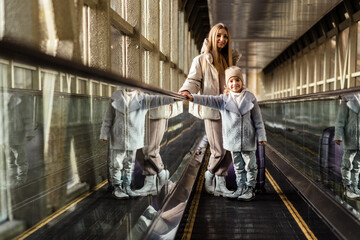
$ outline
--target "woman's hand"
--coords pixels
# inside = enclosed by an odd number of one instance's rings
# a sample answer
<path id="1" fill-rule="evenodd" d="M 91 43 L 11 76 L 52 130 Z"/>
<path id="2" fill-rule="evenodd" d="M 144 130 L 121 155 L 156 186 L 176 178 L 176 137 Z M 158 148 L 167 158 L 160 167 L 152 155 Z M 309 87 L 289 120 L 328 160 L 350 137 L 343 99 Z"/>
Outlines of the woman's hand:
<path id="1" fill-rule="evenodd" d="M 182 95 L 186 96 L 192 94 L 187 90 L 184 90 L 177 92 Z"/>
<path id="2" fill-rule="evenodd" d="M 100 140 L 102 144 L 106 144 L 107 142 L 107 140 L 103 139 Z"/>
<path id="3" fill-rule="evenodd" d="M 188 101 L 193 101 L 193 97 L 189 91 L 185 90 L 181 91 L 179 91 L 179 95 L 180 94 L 186 97 Z"/>
<path id="4" fill-rule="evenodd" d="M 340 140 L 335 140 L 335 143 L 338 145 L 340 145 L 342 141 Z"/>
<path id="5" fill-rule="evenodd" d="M 266 142 L 265 141 L 261 141 L 259 142 L 260 146 L 264 146 Z"/>

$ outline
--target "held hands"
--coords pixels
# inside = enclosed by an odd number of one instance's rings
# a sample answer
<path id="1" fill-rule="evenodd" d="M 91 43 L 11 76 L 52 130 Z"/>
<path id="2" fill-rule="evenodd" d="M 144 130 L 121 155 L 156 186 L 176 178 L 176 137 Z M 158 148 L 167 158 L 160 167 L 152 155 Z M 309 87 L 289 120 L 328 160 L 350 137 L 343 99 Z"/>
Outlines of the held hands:
<path id="1" fill-rule="evenodd" d="M 179 91 L 179 95 L 180 94 L 186 97 L 188 101 L 193 101 L 193 97 L 189 91 L 185 90 L 181 91 Z"/>
<path id="2" fill-rule="evenodd" d="M 266 142 L 265 141 L 261 141 L 259 142 L 260 146 L 264 146 Z"/>

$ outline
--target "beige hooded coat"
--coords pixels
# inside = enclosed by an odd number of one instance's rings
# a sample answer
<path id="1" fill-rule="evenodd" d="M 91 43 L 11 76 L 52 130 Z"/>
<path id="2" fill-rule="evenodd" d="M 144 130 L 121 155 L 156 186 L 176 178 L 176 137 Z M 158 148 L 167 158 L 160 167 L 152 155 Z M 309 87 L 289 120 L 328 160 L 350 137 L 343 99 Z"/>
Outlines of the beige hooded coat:
<path id="1" fill-rule="evenodd" d="M 202 54 L 199 55 L 194 58 L 186 80 L 182 86 L 179 91 L 187 90 L 192 94 L 196 94 L 198 93 L 206 95 L 217 95 L 221 94 L 219 87 L 219 74 L 213 63 L 213 57 L 211 53 L 204 54 L 206 48 L 207 40 L 205 39 L 201 50 Z M 220 119 L 220 114 L 218 110 L 217 110 L 191 103 L 189 103 L 189 112 L 195 116 L 201 119 L 211 119 L 213 120 Z M 242 55 L 233 49 L 232 51 L 233 62 L 236 66 Z M 202 66 L 205 62 L 209 67 Z"/>

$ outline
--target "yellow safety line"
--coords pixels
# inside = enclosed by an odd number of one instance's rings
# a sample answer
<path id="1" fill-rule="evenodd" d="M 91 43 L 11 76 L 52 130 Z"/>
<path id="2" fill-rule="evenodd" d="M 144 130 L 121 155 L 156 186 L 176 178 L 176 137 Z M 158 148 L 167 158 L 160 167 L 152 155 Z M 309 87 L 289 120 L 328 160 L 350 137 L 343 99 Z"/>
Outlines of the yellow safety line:
<path id="1" fill-rule="evenodd" d="M 196 189 L 196 191 L 191 204 L 189 211 L 189 213 L 184 230 L 183 237 L 182 235 L 182 240 L 190 240 L 191 238 L 193 228 L 196 217 L 198 207 L 200 200 L 202 190 L 204 181 L 204 177 L 207 166 L 207 160 L 203 165 L 199 179 Z"/>
<path id="2" fill-rule="evenodd" d="M 106 184 L 108 180 L 104 180 L 103 182 L 99 184 L 90 191 L 86 193 L 85 193 L 76 199 L 66 205 L 60 209 L 42 220 L 18 236 L 13 239 L 19 240 L 24 239 L 55 218 L 66 211 L 74 205 L 76 204 L 96 191 Z"/>
<path id="3" fill-rule="evenodd" d="M 292 204 L 287 198 L 273 178 L 270 174 L 266 168 L 266 176 L 273 187 L 278 194 L 285 205 L 302 231 L 305 235 L 307 239 L 317 239 L 313 233 L 309 228 L 305 222 L 297 211 Z"/>

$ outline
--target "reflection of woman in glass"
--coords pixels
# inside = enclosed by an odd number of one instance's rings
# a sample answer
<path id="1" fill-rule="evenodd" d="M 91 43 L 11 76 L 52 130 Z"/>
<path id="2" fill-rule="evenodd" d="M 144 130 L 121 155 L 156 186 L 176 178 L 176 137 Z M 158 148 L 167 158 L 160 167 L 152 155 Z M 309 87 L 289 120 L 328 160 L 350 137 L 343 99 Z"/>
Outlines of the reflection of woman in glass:
<path id="1" fill-rule="evenodd" d="M 345 194 L 348 198 L 355 199 L 360 199 L 360 191 L 358 187 L 359 180 L 360 162 L 360 116 L 360 103 L 359 94 L 354 95 L 350 95 L 344 96 L 342 101 L 340 107 L 335 125 L 335 133 L 334 140 L 339 146 L 342 141 L 344 153 L 342 158 L 342 162 L 341 171 L 343 183 L 345 187 Z"/>
<path id="2" fill-rule="evenodd" d="M 178 92 L 186 96 L 191 94 L 200 92 L 207 95 L 218 95 L 224 91 L 225 85 L 225 68 L 236 64 L 240 58 L 239 54 L 231 50 L 231 43 L 229 31 L 224 24 L 218 23 L 210 30 L 209 35 L 204 44 L 202 54 L 194 58 L 187 78 L 184 84 Z M 210 146 L 211 154 L 207 170 L 205 174 L 205 188 L 208 193 L 225 196 L 225 195 L 233 193 L 226 188 L 225 178 L 228 168 L 232 162 L 231 155 L 225 151 L 223 147 L 222 130 L 222 125 L 219 111 L 201 106 L 200 117 L 204 119 L 206 133 Z"/>
<path id="3" fill-rule="evenodd" d="M 168 109 L 173 107 L 173 104 L 170 105 L 162 106 L 158 108 L 152 109 L 149 112 L 149 129 L 146 136 L 147 140 L 146 144 L 142 150 L 143 156 L 137 156 L 137 160 L 142 170 L 142 173 L 145 177 L 144 184 L 141 189 L 136 190 L 136 193 L 138 193 L 142 196 L 153 195 L 157 195 L 158 190 L 165 184 L 169 177 L 169 170 L 164 169 L 164 165 L 162 159 L 160 155 L 160 145 L 164 134 L 167 128 L 168 123 L 168 119 L 171 111 Z"/>
<path id="4" fill-rule="evenodd" d="M 120 199 L 141 196 L 133 191 L 130 186 L 134 166 L 136 150 L 144 147 L 144 134 L 145 116 L 149 108 L 154 108 L 163 105 L 169 104 L 174 102 L 173 98 L 164 96 L 157 96 L 147 95 L 134 90 L 129 90 L 123 89 L 113 93 L 109 102 L 101 130 L 100 139 L 105 143 L 110 137 L 110 164 L 109 169 L 112 185 L 113 183 L 114 189 L 113 194 L 116 198 Z"/>
<path id="5" fill-rule="evenodd" d="M 34 128 L 31 114 L 33 108 L 29 98 L 18 94 L 6 93 L 1 95 L 1 97 L 7 105 L 7 111 L 1 111 L 1 120 L 8 119 L 2 124 L 2 133 L 8 132 L 9 136 L 8 141 L 4 141 L 4 137 L 0 138 L 0 142 L 6 153 L 8 153 L 7 161 L 9 165 L 9 174 L 12 187 L 18 186 L 25 183 L 27 179 L 28 169 L 28 160 L 26 159 L 25 148 L 26 141 L 30 141 L 34 136 Z"/>

